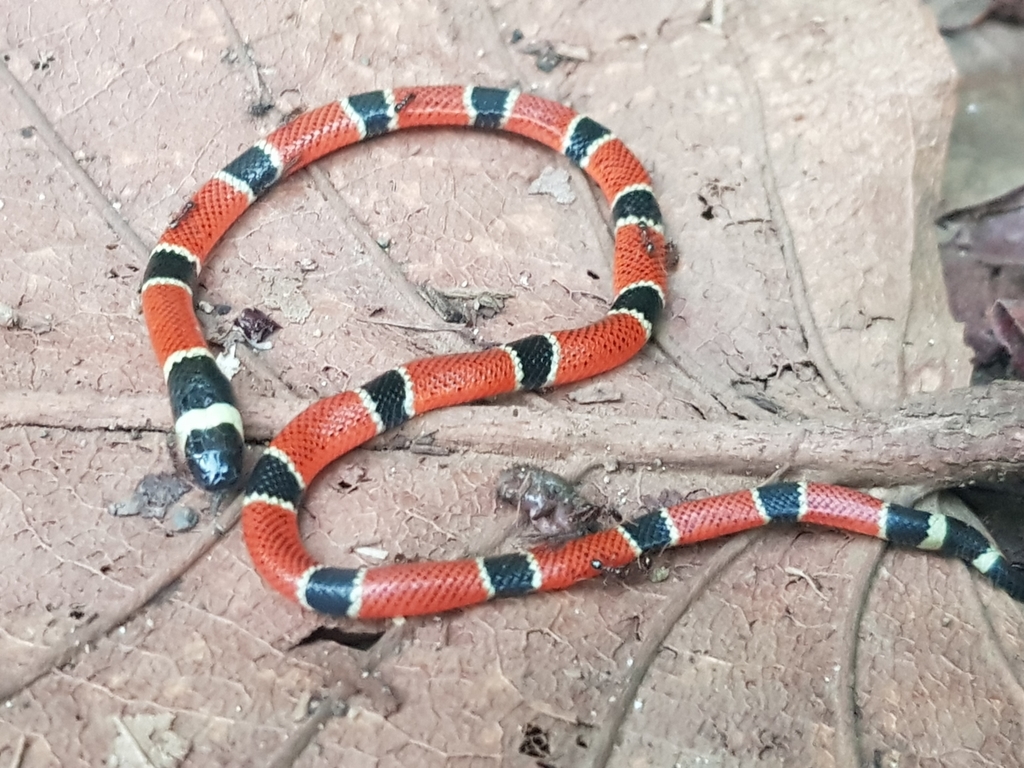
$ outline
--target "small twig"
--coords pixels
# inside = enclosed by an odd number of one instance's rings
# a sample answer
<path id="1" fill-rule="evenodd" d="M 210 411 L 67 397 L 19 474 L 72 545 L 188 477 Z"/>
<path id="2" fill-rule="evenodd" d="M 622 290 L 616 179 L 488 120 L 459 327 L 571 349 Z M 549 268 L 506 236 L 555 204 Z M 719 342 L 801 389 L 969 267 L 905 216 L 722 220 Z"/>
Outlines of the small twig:
<path id="1" fill-rule="evenodd" d="M 811 588 L 824 602 L 828 602 L 828 598 L 820 588 L 817 582 L 811 576 L 801 569 L 794 567 L 785 567 L 784 572 L 788 575 L 797 577 L 806 581 Z"/>
<path id="2" fill-rule="evenodd" d="M 366 324 L 398 328 L 399 329 L 427 333 L 452 333 L 461 334 L 465 332 L 465 328 L 461 327 L 451 327 L 429 326 L 418 325 L 385 320 L 378 320 L 370 318 L 357 318 L 357 321 Z"/>
<path id="3" fill-rule="evenodd" d="M 469 300 L 476 299 L 483 295 L 490 296 L 501 300 L 513 298 L 515 294 L 493 290 L 479 289 L 435 289 L 438 294 L 446 298 L 454 299 Z"/>
<path id="4" fill-rule="evenodd" d="M 344 699 L 329 695 L 321 699 L 319 705 L 309 718 L 304 721 L 296 730 L 290 732 L 284 743 L 275 751 L 266 764 L 266 768 L 291 768 L 328 721 L 335 716 L 345 714 L 348 710 L 348 706 Z"/>

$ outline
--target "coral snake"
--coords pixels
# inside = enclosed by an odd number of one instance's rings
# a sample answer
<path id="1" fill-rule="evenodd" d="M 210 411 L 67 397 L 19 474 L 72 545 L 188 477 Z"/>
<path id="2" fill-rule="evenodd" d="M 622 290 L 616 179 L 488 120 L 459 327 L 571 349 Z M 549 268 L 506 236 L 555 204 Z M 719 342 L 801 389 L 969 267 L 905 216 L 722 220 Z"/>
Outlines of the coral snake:
<path id="1" fill-rule="evenodd" d="M 285 427 L 260 457 L 246 487 L 242 517 L 244 539 L 258 571 L 273 588 L 304 606 L 330 615 L 376 618 L 436 613 L 503 597 L 560 589 L 671 547 L 717 538 L 774 522 L 806 523 L 833 527 L 963 559 L 1016 599 L 1024 601 L 1024 576 L 981 533 L 955 519 L 887 503 L 847 488 L 813 483 L 782 483 L 650 511 L 618 526 L 555 546 L 539 546 L 523 552 L 445 562 L 408 562 L 374 567 L 338 568 L 318 564 L 301 544 L 297 516 L 303 494 L 323 467 L 373 437 L 426 411 L 516 391 L 545 389 L 589 378 L 625 363 L 644 346 L 665 303 L 667 241 L 648 173 L 627 147 L 606 128 L 560 104 L 519 91 L 483 87 L 439 86 L 380 90 L 352 96 L 299 115 L 238 156 L 199 189 L 153 249 L 142 286 L 142 304 L 152 343 L 167 382 L 179 446 L 197 482 L 211 491 L 235 486 L 241 475 L 243 428 L 230 386 L 207 347 L 192 305 L 199 275 L 215 244 L 242 213 L 281 179 L 334 150 L 381 134 L 423 126 L 465 126 L 516 133 L 563 153 L 595 182 L 608 201 L 614 232 L 613 302 L 604 318 L 580 328 L 537 335 L 479 351 L 416 360 L 389 371 L 358 388 L 314 403 Z"/>

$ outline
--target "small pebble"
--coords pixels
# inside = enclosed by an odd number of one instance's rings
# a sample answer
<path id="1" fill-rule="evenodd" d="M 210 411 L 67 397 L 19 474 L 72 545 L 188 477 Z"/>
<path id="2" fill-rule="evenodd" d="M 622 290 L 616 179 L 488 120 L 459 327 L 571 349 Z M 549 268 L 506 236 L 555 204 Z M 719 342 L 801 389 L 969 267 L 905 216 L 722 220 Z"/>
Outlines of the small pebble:
<path id="1" fill-rule="evenodd" d="M 190 507 L 182 505 L 178 505 L 171 509 L 167 523 L 167 529 L 173 533 L 182 533 L 192 530 L 199 523 L 199 513 Z"/>

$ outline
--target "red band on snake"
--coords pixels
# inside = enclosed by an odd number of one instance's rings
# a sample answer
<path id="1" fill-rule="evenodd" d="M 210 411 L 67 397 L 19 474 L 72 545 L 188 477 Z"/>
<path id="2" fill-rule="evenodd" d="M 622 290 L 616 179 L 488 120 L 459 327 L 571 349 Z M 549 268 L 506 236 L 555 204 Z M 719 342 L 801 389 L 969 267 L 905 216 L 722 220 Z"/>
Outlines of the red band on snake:
<path id="1" fill-rule="evenodd" d="M 518 553 L 463 560 L 349 568 L 322 566 L 304 549 L 296 518 L 304 492 L 323 468 L 357 446 L 423 412 L 517 391 L 549 388 L 589 378 L 625 363 L 646 344 L 665 302 L 667 240 L 649 176 L 635 156 L 609 130 L 563 105 L 516 91 L 480 87 L 436 86 L 376 91 L 353 96 L 300 115 L 240 155 L 199 189 L 153 250 L 142 287 L 142 304 L 152 342 L 167 382 L 179 446 L 197 482 L 209 489 L 229 488 L 239 482 L 244 445 L 242 423 L 229 385 L 207 348 L 192 306 L 198 275 L 218 240 L 247 208 L 283 178 L 336 149 L 396 130 L 430 126 L 461 126 L 517 133 L 564 154 L 597 184 L 609 204 L 615 235 L 612 305 L 605 317 L 587 326 L 525 338 L 483 351 L 417 360 L 387 372 L 360 387 L 313 404 L 285 427 L 258 461 L 246 489 L 242 519 L 244 539 L 258 571 L 275 590 L 309 608 L 332 615 L 377 618 L 437 613 L 501 597 L 561 589 L 667 548 L 711 539 L 774 522 L 802 522 L 843 529 L 961 558 L 1019 600 L 1024 600 L 1024 578 L 980 533 L 952 518 L 888 504 L 851 490 L 829 485 L 786 483 L 651 511 L 623 525 L 552 548 L 542 546 Z"/>

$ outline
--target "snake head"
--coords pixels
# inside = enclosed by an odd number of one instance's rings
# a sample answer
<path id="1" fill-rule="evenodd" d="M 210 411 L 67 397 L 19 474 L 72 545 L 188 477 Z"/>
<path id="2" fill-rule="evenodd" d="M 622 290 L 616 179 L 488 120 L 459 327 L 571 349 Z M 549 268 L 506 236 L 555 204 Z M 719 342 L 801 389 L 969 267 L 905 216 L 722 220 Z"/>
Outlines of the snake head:
<path id="1" fill-rule="evenodd" d="M 217 491 L 231 488 L 238 484 L 241 477 L 244 442 L 240 433 L 232 423 L 224 422 L 211 427 L 191 430 L 184 440 L 183 451 L 188 467 L 197 483 L 203 488 L 210 491 Z"/>

